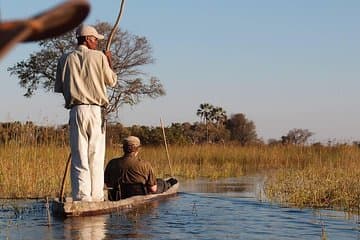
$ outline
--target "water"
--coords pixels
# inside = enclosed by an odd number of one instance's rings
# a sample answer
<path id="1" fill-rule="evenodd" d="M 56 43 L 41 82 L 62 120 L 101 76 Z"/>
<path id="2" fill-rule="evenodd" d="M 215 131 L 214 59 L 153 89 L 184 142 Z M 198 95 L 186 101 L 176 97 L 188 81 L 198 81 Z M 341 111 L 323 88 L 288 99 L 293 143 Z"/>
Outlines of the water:
<path id="1" fill-rule="evenodd" d="M 106 215 L 91 217 L 61 219 L 52 217 L 48 219 L 44 201 L 0 201 L 0 239 L 140 239 L 277 239 L 322 239 L 322 235 L 329 239 L 360 239 L 360 224 L 358 216 L 348 217 L 345 213 L 336 211 L 287 208 L 265 201 L 260 185 L 261 179 L 257 177 L 246 177 L 238 179 L 229 179 L 218 181 L 201 180 L 191 181 L 181 181 L 180 193 L 174 197 L 144 205 L 127 211 Z"/>

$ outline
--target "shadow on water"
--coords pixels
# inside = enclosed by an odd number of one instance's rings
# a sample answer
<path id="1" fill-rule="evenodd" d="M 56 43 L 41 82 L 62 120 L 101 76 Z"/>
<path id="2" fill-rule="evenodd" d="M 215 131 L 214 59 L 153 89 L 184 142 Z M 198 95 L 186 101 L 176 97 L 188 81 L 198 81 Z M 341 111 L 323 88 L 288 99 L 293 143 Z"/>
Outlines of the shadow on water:
<path id="1" fill-rule="evenodd" d="M 13 201 L 0 203 L 0 239 L 296 239 L 360 239 L 359 216 L 348 217 L 345 213 L 336 211 L 288 208 L 267 202 L 263 196 L 262 189 L 263 179 L 259 176 L 250 176 L 242 178 L 211 181 L 206 179 L 181 181 L 180 193 L 174 197 L 149 203 L 135 208 L 106 215 L 90 217 L 77 217 L 65 219 L 51 218 L 51 226 L 47 227 L 47 215 L 44 201 Z"/>

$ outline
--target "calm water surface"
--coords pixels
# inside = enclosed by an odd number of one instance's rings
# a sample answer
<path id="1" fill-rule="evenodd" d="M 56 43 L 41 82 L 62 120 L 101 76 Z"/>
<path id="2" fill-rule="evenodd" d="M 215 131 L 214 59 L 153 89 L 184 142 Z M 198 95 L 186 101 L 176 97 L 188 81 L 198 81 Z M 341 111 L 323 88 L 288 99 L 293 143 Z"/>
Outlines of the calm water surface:
<path id="1" fill-rule="evenodd" d="M 48 220 L 45 203 L 41 201 L 0 201 L 0 239 L 296 239 L 323 239 L 346 239 L 360 239 L 360 224 L 358 216 L 347 217 L 344 213 L 335 211 L 321 211 L 306 209 L 285 208 L 265 201 L 261 190 L 261 177 L 245 177 L 238 179 L 230 179 L 214 181 L 205 180 L 181 181 L 180 193 L 175 197 L 145 205 L 123 212 L 93 217 L 60 219 L 51 217 Z"/>

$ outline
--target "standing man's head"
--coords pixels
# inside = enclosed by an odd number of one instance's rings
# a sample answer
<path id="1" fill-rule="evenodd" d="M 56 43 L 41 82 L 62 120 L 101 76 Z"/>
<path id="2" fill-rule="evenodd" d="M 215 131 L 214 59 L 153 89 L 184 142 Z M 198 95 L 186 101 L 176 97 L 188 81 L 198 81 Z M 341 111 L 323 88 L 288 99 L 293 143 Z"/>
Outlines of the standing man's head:
<path id="1" fill-rule="evenodd" d="M 138 137 L 134 136 L 130 136 L 126 138 L 125 138 L 122 143 L 123 145 L 123 150 L 125 154 L 136 153 L 137 153 L 141 145 L 140 140 Z"/>
<path id="2" fill-rule="evenodd" d="M 90 49 L 96 50 L 97 48 L 98 40 L 100 40 L 104 39 L 104 36 L 98 33 L 96 29 L 94 27 L 87 25 L 81 25 L 76 31 L 76 37 L 78 41 L 78 45 L 85 45 Z"/>

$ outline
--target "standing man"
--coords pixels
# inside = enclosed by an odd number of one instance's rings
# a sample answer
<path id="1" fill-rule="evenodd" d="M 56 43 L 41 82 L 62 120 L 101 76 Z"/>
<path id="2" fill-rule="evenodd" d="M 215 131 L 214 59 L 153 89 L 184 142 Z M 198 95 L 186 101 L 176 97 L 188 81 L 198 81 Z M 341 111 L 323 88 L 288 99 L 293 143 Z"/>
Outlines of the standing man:
<path id="1" fill-rule="evenodd" d="M 103 190 L 104 183 L 103 182 L 104 176 L 103 172 L 105 153 L 105 133 L 104 129 L 105 125 L 102 115 L 102 108 L 106 107 L 109 103 L 106 92 L 106 86 L 114 87 L 118 79 L 111 67 L 111 53 L 107 52 L 103 53 L 97 49 L 98 40 L 104 39 L 104 36 L 98 33 L 92 26 L 82 25 L 77 29 L 76 34 L 78 45 L 76 49 L 72 52 L 64 55 L 58 61 L 55 86 L 55 92 L 62 93 L 65 99 L 65 108 L 70 109 L 69 125 L 70 129 L 70 141 L 72 158 L 71 167 L 71 176 L 72 196 L 74 201 L 101 201 L 104 199 Z"/>

